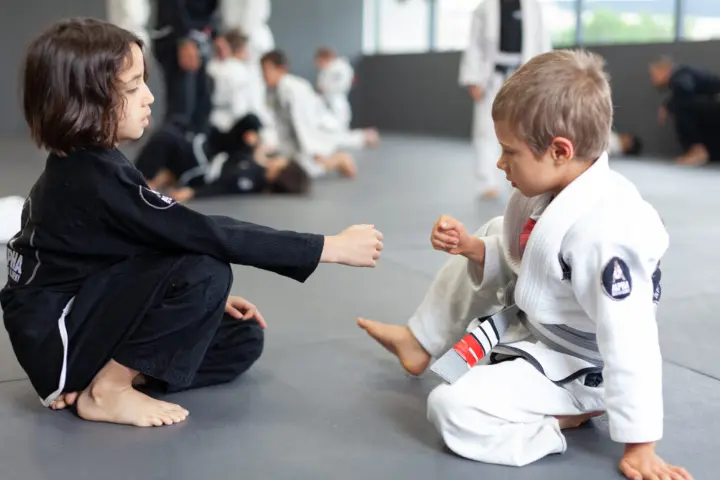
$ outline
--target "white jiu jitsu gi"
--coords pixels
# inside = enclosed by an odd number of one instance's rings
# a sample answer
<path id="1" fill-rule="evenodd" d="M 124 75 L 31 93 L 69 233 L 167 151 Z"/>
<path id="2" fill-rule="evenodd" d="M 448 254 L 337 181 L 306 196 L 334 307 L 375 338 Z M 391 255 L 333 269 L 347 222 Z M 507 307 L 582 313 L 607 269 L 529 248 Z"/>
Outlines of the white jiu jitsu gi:
<path id="1" fill-rule="evenodd" d="M 260 62 L 263 55 L 275 48 L 274 37 L 268 25 L 271 13 L 271 0 L 222 0 L 220 6 L 224 25 L 228 28 L 238 28 L 248 39 L 247 48 L 248 58 L 247 63 L 249 70 L 249 84 L 250 94 L 253 100 L 253 109 L 266 127 L 266 131 L 272 130 L 271 117 L 266 105 L 266 88 L 262 73 Z"/>
<path id="2" fill-rule="evenodd" d="M 332 155 L 339 149 L 355 142 L 356 132 L 339 132 L 326 129 L 323 124 L 324 106 L 321 100 L 308 81 L 300 77 L 290 74 L 285 74 L 274 91 L 269 94 L 269 103 L 274 119 L 278 140 L 278 150 L 280 154 L 290 158 L 294 158 L 307 172 L 312 177 L 319 177 L 325 174 L 325 168 L 314 160 L 316 156 L 326 157 Z"/>
<path id="3" fill-rule="evenodd" d="M 22 210 L 25 202 L 24 197 L 14 196 L 0 198 L 0 245 L 4 245 L 20 230 Z"/>
<path id="4" fill-rule="evenodd" d="M 317 88 L 329 110 L 337 120 L 339 127 L 343 130 L 349 130 L 352 116 L 351 107 L 348 97 L 353 84 L 354 76 L 354 70 L 348 60 L 341 57 L 336 57 L 327 66 L 319 71 L 317 82 Z"/>
<path id="5" fill-rule="evenodd" d="M 495 188 L 502 179 L 496 167 L 496 163 L 500 155 L 500 149 L 495 133 L 491 113 L 494 99 L 506 79 L 506 75 L 497 71 L 496 67 L 509 67 L 508 75 L 515 69 L 534 56 L 551 50 L 551 40 L 542 18 L 542 9 L 537 0 L 521 0 L 522 28 L 522 53 L 518 55 L 500 51 L 500 0 L 482 0 L 473 13 L 469 45 L 464 52 L 461 60 L 459 78 L 460 85 L 467 87 L 473 85 L 480 86 L 483 91 L 482 99 L 474 104 L 472 139 L 476 154 L 476 176 L 481 189 Z"/>
<path id="6" fill-rule="evenodd" d="M 142 39 L 145 45 L 149 47 L 150 41 L 150 36 L 148 28 L 148 23 L 151 13 L 151 7 L 148 0 L 107 0 L 107 17 L 108 21 L 135 34 Z"/>
<path id="7" fill-rule="evenodd" d="M 260 113 L 256 108 L 254 96 L 251 86 L 251 72 L 246 62 L 236 58 L 229 58 L 224 60 L 213 59 L 208 65 L 207 70 L 208 74 L 213 80 L 214 86 L 212 100 L 213 105 L 210 117 L 210 123 L 223 133 L 230 130 L 236 121 L 248 114 L 253 113 L 260 117 Z"/>
<path id="8" fill-rule="evenodd" d="M 408 325 L 418 340 L 435 358 L 443 354 L 462 336 L 473 317 L 490 315 L 513 301 L 526 315 L 523 322 L 518 321 L 492 351 L 491 364 L 473 367 L 452 385 L 440 385 L 428 398 L 428 418 L 435 424 L 450 449 L 463 456 L 483 462 L 521 466 L 567 448 L 555 416 L 607 411 L 612 440 L 626 444 L 660 440 L 663 431 L 662 366 L 655 312 L 660 296 L 660 261 L 670 241 L 658 213 L 642 199 L 634 185 L 608 167 L 607 155 L 603 155 L 592 167 L 553 199 L 546 195 L 528 199 L 515 190 L 503 216 L 488 223 L 476 234 L 486 241 L 486 258 L 483 270 L 461 257 L 452 257 L 438 275 Z M 541 213 L 520 259 L 520 233 L 530 215 Z"/>

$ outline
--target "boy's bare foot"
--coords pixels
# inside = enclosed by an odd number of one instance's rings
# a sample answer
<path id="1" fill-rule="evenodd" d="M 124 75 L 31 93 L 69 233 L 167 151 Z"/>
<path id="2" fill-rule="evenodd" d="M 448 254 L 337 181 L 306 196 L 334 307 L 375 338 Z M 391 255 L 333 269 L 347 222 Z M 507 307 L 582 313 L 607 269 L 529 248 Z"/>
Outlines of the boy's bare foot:
<path id="1" fill-rule="evenodd" d="M 599 411 L 597 412 L 590 412 L 585 414 L 579 415 L 558 416 L 554 417 L 557 418 L 561 429 L 577 428 L 584 424 L 592 418 L 602 415 L 605 412 Z"/>
<path id="2" fill-rule="evenodd" d="M 79 416 L 85 420 L 130 425 L 142 427 L 169 425 L 182 422 L 187 418 L 189 412 L 178 405 L 154 399 L 134 389 L 132 383 L 138 373 L 111 360 L 97 375 L 88 388 L 81 393 L 77 399 L 77 411 Z"/>
<path id="3" fill-rule="evenodd" d="M 70 392 L 68 393 L 62 393 L 54 400 L 50 406 L 51 409 L 56 410 L 60 410 L 68 407 L 74 405 L 78 397 L 80 392 Z"/>
<path id="4" fill-rule="evenodd" d="M 414 375 L 420 375 L 427 369 L 432 357 L 420 344 L 407 326 L 401 326 L 386 324 L 371 320 L 358 318 L 357 323 L 363 329 L 380 344 L 397 357 L 405 370 Z"/>

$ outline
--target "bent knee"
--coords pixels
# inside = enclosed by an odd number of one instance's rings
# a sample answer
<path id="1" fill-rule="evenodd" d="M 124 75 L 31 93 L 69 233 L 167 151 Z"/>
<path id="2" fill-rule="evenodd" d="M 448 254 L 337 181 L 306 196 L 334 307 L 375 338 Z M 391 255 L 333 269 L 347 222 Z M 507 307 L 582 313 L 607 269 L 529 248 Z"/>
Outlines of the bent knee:
<path id="1" fill-rule="evenodd" d="M 232 272 L 230 264 L 219 260 L 209 255 L 196 255 L 192 261 L 192 270 L 202 275 L 203 277 L 212 279 L 216 284 L 229 286 L 232 282 Z"/>
<path id="2" fill-rule="evenodd" d="M 436 426 L 441 432 L 444 430 L 443 425 L 455 423 L 455 420 L 465 406 L 451 385 L 442 384 L 432 390 L 427 399 L 427 414 L 428 420 Z"/>

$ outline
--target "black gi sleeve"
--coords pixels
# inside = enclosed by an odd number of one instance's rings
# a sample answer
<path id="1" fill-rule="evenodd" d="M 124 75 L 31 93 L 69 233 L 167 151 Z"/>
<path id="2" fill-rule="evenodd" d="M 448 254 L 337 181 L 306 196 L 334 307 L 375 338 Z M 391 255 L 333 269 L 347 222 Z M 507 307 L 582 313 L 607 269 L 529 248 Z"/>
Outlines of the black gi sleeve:
<path id="1" fill-rule="evenodd" d="M 172 199 L 139 184 L 121 172 L 97 188 L 97 195 L 101 214 L 111 230 L 139 244 L 167 252 L 190 252 L 209 255 L 227 263 L 251 266 L 269 271 L 303 282 L 313 273 L 319 263 L 324 244 L 324 236 L 320 235 L 277 230 L 223 216 L 207 216 L 188 208 Z"/>

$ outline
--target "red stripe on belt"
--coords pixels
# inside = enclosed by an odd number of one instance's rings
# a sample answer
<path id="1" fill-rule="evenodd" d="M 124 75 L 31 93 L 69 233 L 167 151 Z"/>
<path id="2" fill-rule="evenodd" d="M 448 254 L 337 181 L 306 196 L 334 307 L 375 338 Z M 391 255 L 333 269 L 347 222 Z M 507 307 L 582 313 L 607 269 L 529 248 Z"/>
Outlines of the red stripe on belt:
<path id="1" fill-rule="evenodd" d="M 465 361 L 469 367 L 475 366 L 485 355 L 483 347 L 472 334 L 466 334 L 452 349 L 459 354 Z"/>

